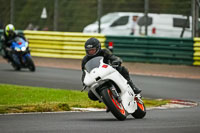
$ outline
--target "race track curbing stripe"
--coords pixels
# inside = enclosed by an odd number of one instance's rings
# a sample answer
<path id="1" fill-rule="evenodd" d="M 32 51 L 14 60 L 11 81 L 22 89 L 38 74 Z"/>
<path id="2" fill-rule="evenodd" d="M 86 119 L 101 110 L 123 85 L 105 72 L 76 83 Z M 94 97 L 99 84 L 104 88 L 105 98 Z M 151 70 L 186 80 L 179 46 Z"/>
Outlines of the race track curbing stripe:
<path id="1" fill-rule="evenodd" d="M 162 110 L 167 109 L 182 108 L 186 108 L 198 106 L 198 103 L 191 101 L 184 100 L 172 99 L 168 104 L 156 107 L 150 107 L 146 109 L 149 110 L 154 110 L 158 109 Z M 1 115 L 15 115 L 30 114 L 47 114 L 60 113 L 75 112 L 93 112 L 102 111 L 106 111 L 106 109 L 94 108 L 78 108 L 72 107 L 72 111 L 66 111 L 50 112 L 37 112 L 21 113 L 14 113 L 4 114 L 0 114 Z"/>

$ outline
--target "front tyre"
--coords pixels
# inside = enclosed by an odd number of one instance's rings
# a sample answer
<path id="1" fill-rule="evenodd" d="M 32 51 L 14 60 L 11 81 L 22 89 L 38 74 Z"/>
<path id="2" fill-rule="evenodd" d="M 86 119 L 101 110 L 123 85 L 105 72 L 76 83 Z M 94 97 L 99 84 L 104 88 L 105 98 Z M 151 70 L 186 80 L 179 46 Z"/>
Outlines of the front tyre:
<path id="1" fill-rule="evenodd" d="M 137 100 L 137 110 L 131 115 L 136 119 L 140 119 L 144 118 L 144 117 L 146 114 L 146 109 L 144 103 L 138 102 Z"/>
<path id="2" fill-rule="evenodd" d="M 117 98 L 116 100 L 112 93 L 113 92 L 109 90 L 111 89 L 104 89 L 101 91 L 101 95 L 104 102 L 109 109 L 112 113 L 117 119 L 122 121 L 126 119 L 126 112 L 122 104 L 118 102 Z"/>
<path id="3" fill-rule="evenodd" d="M 11 64 L 14 69 L 14 70 L 19 71 L 20 71 L 21 67 L 16 64 L 13 62 Z"/>
<path id="4" fill-rule="evenodd" d="M 11 64 L 14 69 L 14 70 L 19 71 L 20 71 L 21 67 L 20 68 L 21 64 L 19 60 L 19 58 L 16 54 L 12 54 L 11 57 L 12 57 L 11 60 Z"/>

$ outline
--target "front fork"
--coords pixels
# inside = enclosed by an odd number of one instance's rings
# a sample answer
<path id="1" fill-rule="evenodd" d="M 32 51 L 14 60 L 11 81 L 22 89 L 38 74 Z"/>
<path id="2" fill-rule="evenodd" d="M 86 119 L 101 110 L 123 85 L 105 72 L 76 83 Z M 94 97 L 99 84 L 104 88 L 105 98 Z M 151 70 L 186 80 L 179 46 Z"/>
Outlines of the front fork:
<path id="1" fill-rule="evenodd" d="M 113 85 L 110 89 L 115 99 L 120 103 L 122 102 L 122 100 L 119 94 L 114 86 Z"/>

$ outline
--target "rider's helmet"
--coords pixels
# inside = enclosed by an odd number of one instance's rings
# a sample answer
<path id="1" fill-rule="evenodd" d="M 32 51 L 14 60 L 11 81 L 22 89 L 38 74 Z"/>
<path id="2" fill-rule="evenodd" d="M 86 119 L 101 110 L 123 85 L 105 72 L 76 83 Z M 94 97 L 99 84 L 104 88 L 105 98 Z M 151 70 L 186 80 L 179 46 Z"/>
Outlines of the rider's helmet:
<path id="1" fill-rule="evenodd" d="M 101 44 L 99 40 L 95 38 L 91 37 L 93 38 L 88 39 L 85 44 L 86 55 L 87 54 L 89 56 L 94 56 L 98 54 L 101 50 Z"/>
<path id="2" fill-rule="evenodd" d="M 15 29 L 14 25 L 10 24 L 8 24 L 7 26 L 6 24 L 5 31 L 6 36 L 13 36 L 15 33 Z"/>

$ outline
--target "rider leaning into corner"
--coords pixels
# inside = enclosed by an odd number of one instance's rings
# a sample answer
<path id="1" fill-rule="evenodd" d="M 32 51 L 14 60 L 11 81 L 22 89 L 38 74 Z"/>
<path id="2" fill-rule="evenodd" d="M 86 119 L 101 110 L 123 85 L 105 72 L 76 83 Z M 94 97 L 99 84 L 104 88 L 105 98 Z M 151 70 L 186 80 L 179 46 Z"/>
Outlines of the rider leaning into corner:
<path id="1" fill-rule="evenodd" d="M 15 28 L 14 25 L 10 24 L 7 24 L 5 28 L 2 37 L 1 35 L 2 49 L 2 55 L 5 60 L 6 58 L 8 62 L 9 61 L 12 59 L 9 57 L 9 49 L 11 45 L 13 39 L 18 36 L 24 39 L 25 40 L 26 40 L 24 36 L 20 35 L 15 32 Z"/>
<path id="2" fill-rule="evenodd" d="M 85 76 L 84 67 L 87 62 L 88 61 L 93 58 L 99 56 L 103 56 L 104 58 L 104 63 L 105 63 L 117 66 L 116 68 L 121 75 L 127 80 L 129 85 L 130 85 L 133 90 L 135 94 L 138 94 L 142 91 L 134 85 L 129 75 L 129 73 L 127 69 L 123 66 L 121 66 L 122 62 L 122 60 L 118 57 L 114 55 L 107 49 L 101 49 L 101 44 L 99 40 L 95 38 L 89 38 L 85 43 L 86 56 L 83 58 L 82 63 L 82 83 L 83 81 Z M 88 97 L 92 100 L 98 100 L 95 95 L 94 95 L 92 91 L 89 91 L 88 93 Z"/>

